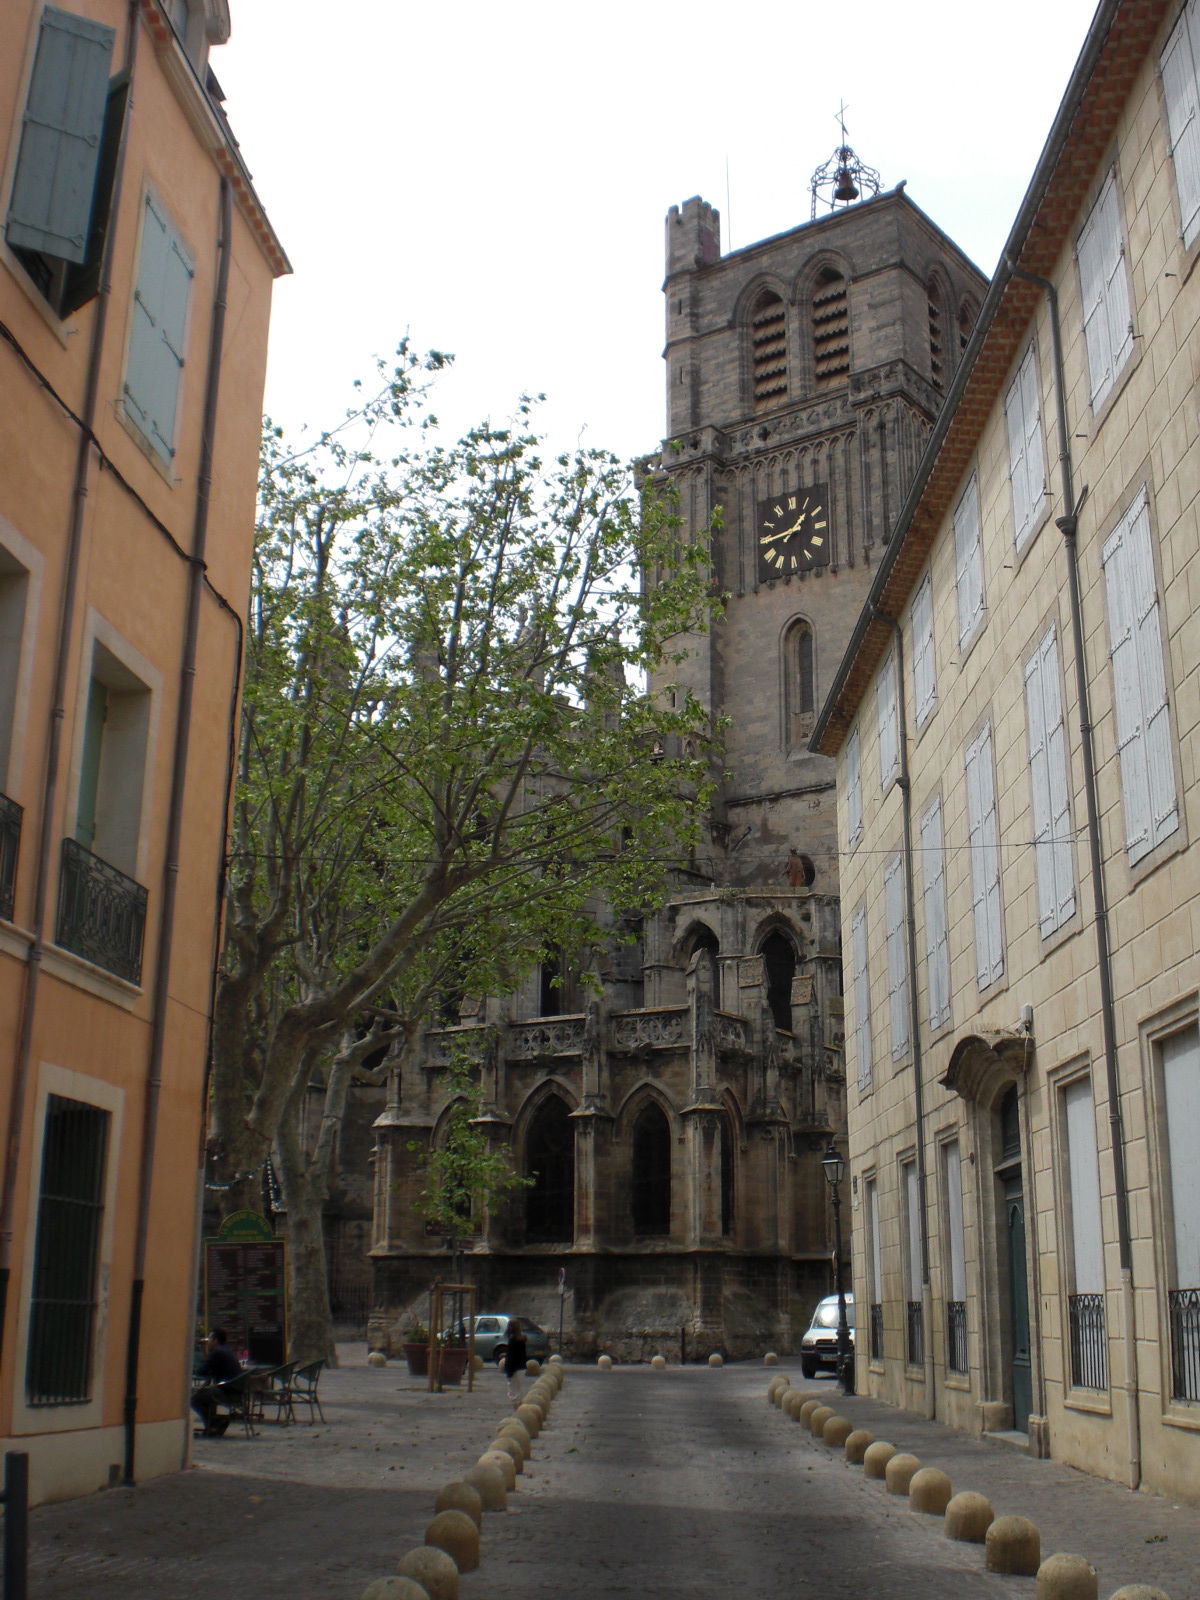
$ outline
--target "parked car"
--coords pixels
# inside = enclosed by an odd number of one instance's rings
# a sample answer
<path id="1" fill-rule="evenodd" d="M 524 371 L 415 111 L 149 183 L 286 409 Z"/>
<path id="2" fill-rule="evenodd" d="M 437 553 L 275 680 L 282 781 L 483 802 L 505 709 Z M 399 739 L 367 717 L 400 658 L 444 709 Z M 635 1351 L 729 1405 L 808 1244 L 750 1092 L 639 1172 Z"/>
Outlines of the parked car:
<path id="1" fill-rule="evenodd" d="M 544 1361 L 550 1353 L 549 1337 L 538 1324 L 516 1313 L 480 1313 L 475 1318 L 475 1350 L 482 1360 L 503 1361 L 507 1348 L 506 1339 L 508 1323 L 515 1317 L 520 1321 L 525 1338 L 528 1358 Z"/>
<path id="2" fill-rule="evenodd" d="M 804 1377 L 812 1378 L 820 1367 L 836 1370 L 838 1357 L 837 1336 L 839 1308 L 838 1295 L 832 1294 L 821 1299 L 814 1311 L 810 1325 L 801 1340 L 801 1367 Z M 849 1330 L 850 1349 L 853 1354 L 855 1342 L 855 1310 L 853 1292 L 846 1292 L 845 1297 L 847 1322 Z"/>

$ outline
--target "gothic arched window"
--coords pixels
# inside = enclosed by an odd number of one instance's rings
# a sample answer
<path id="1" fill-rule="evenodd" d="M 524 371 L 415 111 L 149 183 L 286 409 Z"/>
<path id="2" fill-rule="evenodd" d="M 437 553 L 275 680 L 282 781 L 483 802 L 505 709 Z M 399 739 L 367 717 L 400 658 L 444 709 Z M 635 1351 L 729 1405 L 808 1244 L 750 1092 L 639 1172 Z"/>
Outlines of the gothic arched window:
<path id="1" fill-rule="evenodd" d="M 658 1105 L 651 1103 L 643 1107 L 634 1124 L 632 1146 L 631 1205 L 634 1232 L 639 1235 L 667 1235 L 670 1231 L 671 1199 L 671 1133 L 667 1117 Z"/>
<path id="2" fill-rule="evenodd" d="M 547 1099 L 535 1114 L 526 1139 L 525 1175 L 533 1181 L 526 1191 L 526 1236 L 532 1242 L 571 1242 L 574 1234 L 574 1130 L 566 1103 L 555 1093 Z"/>
<path id="3" fill-rule="evenodd" d="M 803 745 L 813 726 L 817 701 L 815 639 L 811 624 L 799 618 L 786 631 L 783 644 L 784 732 L 787 748 L 794 749 Z"/>
<path id="4" fill-rule="evenodd" d="M 761 947 L 767 990 L 767 1002 L 777 1029 L 787 1032 L 792 1031 L 791 990 L 796 968 L 796 955 L 794 946 L 786 936 L 777 931 L 767 936 Z"/>
<path id="5" fill-rule="evenodd" d="M 818 388 L 829 388 L 845 383 L 848 379 L 850 364 L 850 340 L 846 280 L 836 268 L 826 266 L 820 272 L 812 297 L 812 332 L 815 380 Z"/>
<path id="6" fill-rule="evenodd" d="M 751 355 L 753 398 L 755 411 L 769 409 L 785 401 L 788 395 L 787 327 L 785 305 L 779 294 L 765 288 L 755 301 L 751 314 Z"/>

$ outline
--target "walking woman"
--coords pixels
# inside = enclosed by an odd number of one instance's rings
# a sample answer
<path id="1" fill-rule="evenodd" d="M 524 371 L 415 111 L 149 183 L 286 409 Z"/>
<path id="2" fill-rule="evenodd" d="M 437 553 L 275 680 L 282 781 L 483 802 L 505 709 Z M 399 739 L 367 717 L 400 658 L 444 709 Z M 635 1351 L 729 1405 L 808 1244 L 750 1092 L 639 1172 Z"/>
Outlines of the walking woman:
<path id="1" fill-rule="evenodd" d="M 507 1324 L 504 1368 L 508 1383 L 508 1394 L 510 1402 L 515 1406 L 520 1402 L 522 1394 L 522 1375 L 525 1370 L 527 1359 L 527 1343 L 519 1320 L 511 1319 Z"/>

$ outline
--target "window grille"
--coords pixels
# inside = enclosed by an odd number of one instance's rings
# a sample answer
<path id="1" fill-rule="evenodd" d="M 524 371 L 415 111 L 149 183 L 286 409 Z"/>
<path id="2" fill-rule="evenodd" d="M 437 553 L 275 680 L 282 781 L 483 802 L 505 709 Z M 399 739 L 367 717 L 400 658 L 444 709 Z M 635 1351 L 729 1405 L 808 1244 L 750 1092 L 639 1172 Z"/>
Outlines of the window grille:
<path id="1" fill-rule="evenodd" d="M 753 381 L 753 397 L 756 410 L 768 409 L 787 399 L 788 389 L 786 311 L 784 303 L 778 295 L 768 289 L 759 296 L 751 317 Z"/>
<path id="2" fill-rule="evenodd" d="M 134 984 L 140 983 L 147 894 L 144 888 L 70 838 L 63 839 L 58 910 L 55 939 L 60 946 Z"/>
<path id="3" fill-rule="evenodd" d="M 11 921 L 13 916 L 15 884 L 23 811 L 22 807 L 5 795 L 0 794 L 0 919 Z"/>
<path id="4" fill-rule="evenodd" d="M 93 1335 L 96 1321 L 98 1265 L 109 1113 L 99 1108 L 52 1095 L 47 1102 L 37 1222 L 26 1378 L 27 1403 L 34 1406 L 84 1403 L 91 1398 Z"/>
<path id="5" fill-rule="evenodd" d="M 947 1305 L 947 1366 L 950 1371 L 962 1374 L 968 1371 L 966 1305 L 964 1301 L 949 1301 Z"/>
<path id="6" fill-rule="evenodd" d="M 871 1361 L 882 1361 L 884 1357 L 884 1320 L 882 1304 L 872 1303 L 869 1307 L 869 1353 Z"/>
<path id="7" fill-rule="evenodd" d="M 818 388 L 828 388 L 844 383 L 848 377 L 850 364 L 850 344 L 846 281 L 834 268 L 825 268 L 812 298 L 812 327 L 815 380 Z"/>
<path id="8" fill-rule="evenodd" d="M 1193 1401 L 1200 1400 L 1200 1288 L 1168 1290 L 1168 1306 L 1171 1334 L 1172 1378 L 1171 1399 Z"/>
<path id="9" fill-rule="evenodd" d="M 918 1301 L 910 1301 L 906 1303 L 907 1319 L 907 1339 L 906 1343 L 907 1361 L 909 1365 L 918 1366 L 924 1364 L 924 1337 L 922 1303 Z"/>
<path id="10" fill-rule="evenodd" d="M 1069 1312 L 1071 1379 L 1073 1386 L 1101 1390 L 1107 1388 L 1107 1350 L 1105 1330 L 1104 1297 L 1102 1293 L 1083 1293 L 1069 1295 Z"/>

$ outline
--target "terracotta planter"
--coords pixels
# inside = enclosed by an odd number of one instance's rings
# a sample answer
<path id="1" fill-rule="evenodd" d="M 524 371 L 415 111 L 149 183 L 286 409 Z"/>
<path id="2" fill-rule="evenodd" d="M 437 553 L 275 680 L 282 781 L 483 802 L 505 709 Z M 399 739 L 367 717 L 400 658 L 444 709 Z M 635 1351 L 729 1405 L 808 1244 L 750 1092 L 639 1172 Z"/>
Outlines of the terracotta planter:
<path id="1" fill-rule="evenodd" d="M 439 1350 L 439 1381 L 443 1384 L 460 1384 L 466 1366 L 468 1353 L 465 1348 L 450 1347 Z"/>
<path id="2" fill-rule="evenodd" d="M 402 1348 L 407 1362 L 410 1375 L 423 1377 L 428 1375 L 428 1346 L 424 1343 L 416 1343 L 404 1342 Z"/>

